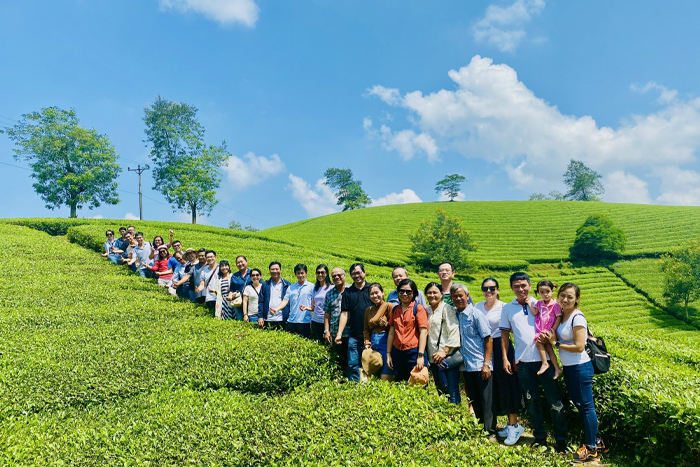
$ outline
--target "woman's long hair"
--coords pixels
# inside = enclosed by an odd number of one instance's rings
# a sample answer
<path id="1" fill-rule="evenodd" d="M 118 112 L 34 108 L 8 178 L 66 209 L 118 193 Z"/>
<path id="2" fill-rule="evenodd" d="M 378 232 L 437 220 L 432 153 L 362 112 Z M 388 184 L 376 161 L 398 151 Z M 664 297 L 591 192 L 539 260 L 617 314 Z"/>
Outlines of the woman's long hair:
<path id="1" fill-rule="evenodd" d="M 321 287 L 325 287 L 331 285 L 329 271 L 328 266 L 324 264 L 321 264 L 316 267 L 315 272 L 317 272 L 321 269 L 323 269 L 326 273 L 325 283 L 320 283 L 317 278 L 314 289 L 314 292 L 318 291 Z"/>

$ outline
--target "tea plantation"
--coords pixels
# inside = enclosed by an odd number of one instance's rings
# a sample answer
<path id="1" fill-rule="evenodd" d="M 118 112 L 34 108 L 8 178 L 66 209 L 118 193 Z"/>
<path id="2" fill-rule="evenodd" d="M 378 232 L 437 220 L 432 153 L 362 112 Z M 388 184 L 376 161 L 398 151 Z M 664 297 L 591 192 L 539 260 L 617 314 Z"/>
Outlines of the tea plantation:
<path id="1" fill-rule="evenodd" d="M 259 331 L 242 324 L 216 321 L 200 308 L 179 301 L 99 257 L 105 228 L 116 228 L 124 221 L 26 219 L 5 221 L 24 226 L 0 224 L 0 234 L 11 249 L 12 264 L 1 293 L 0 450 L 2 464 L 43 464 L 116 465 L 377 465 L 565 465 L 560 455 L 488 445 L 464 408 L 456 408 L 425 392 L 381 383 L 358 387 L 334 382 L 341 379 L 326 349 L 285 334 Z M 654 298 L 653 280 L 633 282 L 650 259 L 622 261 L 608 267 L 575 267 L 565 262 L 575 229 L 588 214 L 605 212 L 628 234 L 628 255 L 654 256 L 700 234 L 699 208 L 555 202 L 487 202 L 483 203 L 440 203 L 452 213 L 462 215 L 480 247 L 475 254 L 483 269 L 463 278 L 479 301 L 481 279 L 492 274 L 501 282 L 501 299 L 512 300 L 506 268 L 525 263 L 534 282 L 544 277 L 559 283 L 572 280 L 582 288 L 582 307 L 594 333 L 604 336 L 614 357 L 612 371 L 593 380 L 602 437 L 623 457 L 617 465 L 697 465 L 700 454 L 700 330 L 669 315 Z M 409 244 L 401 232 L 434 215 L 435 203 L 356 210 L 252 233 L 183 224 L 137 223 L 149 239 L 173 226 L 185 246 L 214 248 L 223 260 L 245 253 L 253 267 L 264 269 L 271 260 L 281 260 L 285 278 L 292 279 L 292 266 L 298 262 L 347 267 L 356 260 L 366 260 L 368 277 L 390 287 L 391 264 L 406 264 Z M 433 274 L 419 274 L 409 268 L 420 286 L 436 278 Z M 571 412 L 572 437 L 577 440 L 578 414 Z M 514 213 L 528 222 L 512 223 Z M 21 307 L 16 307 L 16 294 L 22 294 Z"/>
<path id="2" fill-rule="evenodd" d="M 567 465 L 563 457 L 526 448 L 509 449 L 489 443 L 464 407 L 455 407 L 425 391 L 381 383 L 360 387 L 338 383 L 339 373 L 325 347 L 285 333 L 261 331 L 245 324 L 213 320 L 204 310 L 169 296 L 154 284 L 139 279 L 119 267 L 109 265 L 92 251 L 30 228 L 0 224 L 0 234 L 8 254 L 7 276 L 0 287 L 0 465 L 443 465 L 457 462 L 472 465 Z"/>

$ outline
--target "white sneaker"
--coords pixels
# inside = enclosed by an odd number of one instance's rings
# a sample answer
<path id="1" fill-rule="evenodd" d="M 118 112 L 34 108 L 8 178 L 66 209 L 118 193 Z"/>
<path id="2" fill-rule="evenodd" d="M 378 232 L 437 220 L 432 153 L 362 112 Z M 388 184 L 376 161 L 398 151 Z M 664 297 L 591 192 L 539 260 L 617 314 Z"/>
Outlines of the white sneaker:
<path id="1" fill-rule="evenodd" d="M 501 438 L 505 438 L 508 436 L 508 432 L 509 434 L 508 427 L 511 425 L 505 425 L 507 426 L 497 432 L 497 436 Z"/>
<path id="2" fill-rule="evenodd" d="M 517 443 L 519 439 L 524 432 L 524 427 L 519 424 L 515 426 L 509 425 L 508 428 L 508 435 L 504 443 L 506 445 L 511 446 Z"/>

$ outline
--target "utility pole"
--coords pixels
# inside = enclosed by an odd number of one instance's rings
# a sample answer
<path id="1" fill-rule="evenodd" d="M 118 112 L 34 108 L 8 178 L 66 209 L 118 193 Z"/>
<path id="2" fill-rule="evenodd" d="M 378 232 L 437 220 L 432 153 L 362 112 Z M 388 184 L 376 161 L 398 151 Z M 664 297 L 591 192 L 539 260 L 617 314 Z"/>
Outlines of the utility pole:
<path id="1" fill-rule="evenodd" d="M 139 217 L 141 221 L 143 220 L 142 199 L 142 193 L 141 174 L 146 170 L 150 169 L 150 165 L 146 165 L 142 168 L 139 163 L 136 169 L 132 169 L 127 166 L 128 171 L 132 171 L 138 173 L 139 183 Z"/>

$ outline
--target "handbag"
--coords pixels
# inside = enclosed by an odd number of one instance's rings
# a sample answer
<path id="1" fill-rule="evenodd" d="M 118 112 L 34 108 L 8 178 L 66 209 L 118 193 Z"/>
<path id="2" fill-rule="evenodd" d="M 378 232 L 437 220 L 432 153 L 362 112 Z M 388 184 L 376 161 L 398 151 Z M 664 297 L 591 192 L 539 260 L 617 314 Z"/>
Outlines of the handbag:
<path id="1" fill-rule="evenodd" d="M 456 348 L 449 354 L 445 357 L 443 361 L 440 365 L 441 368 L 446 369 L 457 367 L 463 364 L 464 359 L 459 348 Z M 441 317 L 440 328 L 439 335 L 437 343 L 440 343 L 445 313 L 443 309 L 443 313 Z"/>

